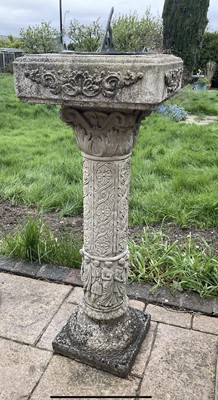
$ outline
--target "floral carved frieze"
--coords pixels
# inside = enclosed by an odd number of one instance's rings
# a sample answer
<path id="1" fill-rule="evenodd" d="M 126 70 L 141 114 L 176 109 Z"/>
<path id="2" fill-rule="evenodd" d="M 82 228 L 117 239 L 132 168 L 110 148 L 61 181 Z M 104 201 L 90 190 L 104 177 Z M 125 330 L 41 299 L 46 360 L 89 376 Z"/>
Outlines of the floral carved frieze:
<path id="1" fill-rule="evenodd" d="M 83 170 L 84 182 L 84 248 L 90 254 L 102 257 L 112 257 L 125 251 L 127 247 L 128 229 L 128 206 L 129 178 L 130 162 L 129 158 L 117 161 L 113 163 L 109 162 L 91 160 L 84 158 Z"/>
<path id="2" fill-rule="evenodd" d="M 165 84 L 167 88 L 167 94 L 169 94 L 169 95 L 173 93 L 179 88 L 181 84 L 182 74 L 183 71 L 182 68 L 177 68 L 179 69 L 172 69 L 168 71 L 165 75 Z"/>
<path id="3" fill-rule="evenodd" d="M 119 90 L 125 87 L 128 87 L 136 83 L 143 78 L 143 74 L 139 72 L 138 73 L 130 71 L 129 70 L 124 74 L 120 72 L 108 72 L 104 71 L 98 72 L 90 72 L 86 70 L 74 70 L 70 72 L 63 72 L 63 70 L 58 71 L 52 70 L 51 71 L 43 69 L 37 68 L 24 73 L 25 77 L 49 89 L 52 94 L 57 95 L 63 94 L 71 97 L 82 96 L 90 98 L 96 97 L 100 94 L 107 98 L 114 98 Z"/>
<path id="4" fill-rule="evenodd" d="M 140 122 L 143 115 L 141 112 L 136 112 L 131 114 L 127 114 L 119 112 L 106 113 L 106 112 L 76 110 L 69 107 L 65 106 L 62 107 L 61 116 L 64 121 L 72 127 L 76 135 L 78 145 L 83 152 L 90 155 L 102 157 L 122 156 L 130 153 L 135 142 Z"/>

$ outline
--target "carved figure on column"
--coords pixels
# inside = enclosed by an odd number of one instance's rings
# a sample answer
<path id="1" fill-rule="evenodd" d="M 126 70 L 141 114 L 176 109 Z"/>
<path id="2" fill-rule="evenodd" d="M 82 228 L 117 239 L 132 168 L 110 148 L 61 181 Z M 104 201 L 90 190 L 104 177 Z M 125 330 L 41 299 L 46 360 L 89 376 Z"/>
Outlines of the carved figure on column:
<path id="1" fill-rule="evenodd" d="M 90 296 L 92 303 L 98 302 L 99 297 L 102 295 L 102 272 L 100 266 L 101 265 L 100 261 L 96 260 L 93 260 L 91 264 L 92 266 L 92 282 L 90 292 Z"/>
<path id="2" fill-rule="evenodd" d="M 115 302 L 114 295 L 114 277 L 113 266 L 113 262 L 107 261 L 106 261 L 103 268 L 102 273 L 102 277 L 103 289 L 102 296 L 98 303 L 100 306 L 109 307 L 113 306 Z"/>

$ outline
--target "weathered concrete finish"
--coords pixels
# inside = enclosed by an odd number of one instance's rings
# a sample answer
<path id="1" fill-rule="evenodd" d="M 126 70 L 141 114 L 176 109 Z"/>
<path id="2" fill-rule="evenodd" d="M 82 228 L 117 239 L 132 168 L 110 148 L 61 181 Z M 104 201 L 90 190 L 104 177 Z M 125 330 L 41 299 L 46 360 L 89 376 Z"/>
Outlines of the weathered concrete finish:
<path id="1" fill-rule="evenodd" d="M 149 326 L 150 318 L 141 311 L 129 308 L 126 292 L 129 262 L 128 237 L 128 202 L 130 179 L 130 160 L 132 149 L 135 144 L 141 120 L 152 112 L 155 106 L 175 93 L 181 87 L 182 73 L 182 59 L 169 55 L 157 54 L 147 55 L 143 54 L 125 55 L 63 53 L 59 54 L 27 55 L 14 62 L 14 71 L 16 94 L 22 100 L 33 103 L 61 104 L 61 119 L 72 128 L 76 136 L 77 143 L 83 155 L 84 231 L 84 243 L 81 252 L 82 257 L 81 276 L 84 287 L 84 295 L 82 303 L 53 342 L 53 347 L 56 352 L 124 377 L 128 374 Z"/>
<path id="2" fill-rule="evenodd" d="M 40 350 L 27 345 L 16 343 L 10 340 L 0 339 L 0 400 L 9 400 L 28 399 L 34 387 L 40 379 L 52 356 L 51 352 Z"/>
<path id="3" fill-rule="evenodd" d="M 210 400 L 214 399 L 215 368 L 217 351 L 217 338 L 212 335 L 189 330 L 162 324 L 158 326 L 157 335 L 151 357 L 144 376 L 140 393 L 142 395 L 151 394 L 155 400 Z"/>
<path id="4" fill-rule="evenodd" d="M 39 348 L 48 350 L 52 351 L 52 343 L 56 336 L 59 332 L 61 326 L 65 325 L 67 321 L 70 317 L 73 311 L 75 311 L 76 305 L 73 305 L 66 301 L 65 301 L 63 305 L 61 306 L 56 314 L 43 334 L 39 341 L 36 345 Z"/>
<path id="5" fill-rule="evenodd" d="M 69 359 L 69 358 L 53 355 L 51 351 L 44 350 L 37 348 L 38 342 L 27 346 L 20 335 L 19 342 L 2 338 L 0 342 L 0 400 L 50 400 L 51 395 L 67 396 L 80 395 L 85 397 L 89 395 L 98 396 L 131 396 L 134 400 L 140 392 L 142 378 L 144 378 L 141 395 L 153 395 L 154 400 L 214 400 L 216 345 L 218 334 L 207 334 L 162 323 L 151 322 L 151 326 L 142 344 L 128 379 L 119 378 L 107 373 Z M 67 318 L 70 311 L 68 306 L 76 307 L 70 301 L 77 303 L 77 295 L 81 294 L 81 288 L 69 294 L 49 323 L 46 331 L 42 328 L 40 335 L 43 345 L 47 346 L 48 342 L 60 327 L 62 317 Z M 15 293 L 18 288 L 17 281 L 18 277 L 7 273 L 10 283 L 10 291 L 6 291 L 0 309 L 9 301 L 12 307 L 11 293 Z M 19 315 L 24 321 L 27 311 L 26 303 L 22 301 L 19 310 Z M 54 299 L 58 296 L 57 288 L 66 286 L 49 283 Z M 31 285 L 32 279 L 24 279 L 22 289 L 25 293 Z M 35 303 L 30 301 L 28 305 L 29 314 L 33 313 L 36 320 Z M 210 325 L 210 317 L 205 317 L 201 322 L 203 328 L 207 330 Z M 53 314 L 53 299 L 46 310 L 49 315 Z M 41 294 L 44 289 L 44 282 L 38 281 L 38 290 Z M 5 336 L 11 329 L 11 320 L 8 320 L 8 331 L 5 324 Z M 14 295 L 13 307 L 15 310 L 19 299 Z M 5 273 L 0 273 L 0 282 L 5 282 Z M 1 315 L 1 324 L 3 320 Z"/>
<path id="6" fill-rule="evenodd" d="M 142 110 L 161 102 L 180 88 L 182 73 L 182 60 L 171 55 L 157 54 L 126 55 L 78 54 L 49 54 L 27 55 L 16 60 L 14 67 L 16 95 L 24 101 L 39 103 L 63 103 L 76 108 L 91 109 Z"/>
<path id="7" fill-rule="evenodd" d="M 208 333 L 215 334 L 217 335 L 218 333 L 218 318 L 213 317 L 213 318 L 208 317 L 201 315 L 195 315 L 193 321 L 193 329 Z"/>
<path id="8" fill-rule="evenodd" d="M 151 322 L 148 333 L 147 334 L 140 348 L 139 352 L 137 356 L 134 364 L 131 371 L 131 375 L 142 377 L 144 373 L 146 367 L 149 361 L 149 358 L 151 354 L 156 335 L 157 327 L 157 323 L 153 322 Z"/>
<path id="9" fill-rule="evenodd" d="M 146 312 L 152 315 L 151 320 L 152 318 L 152 321 L 162 322 L 168 324 L 182 327 L 186 328 L 190 328 L 191 326 L 192 314 L 181 311 L 179 311 L 172 309 L 149 304 L 146 308 Z"/>
<path id="10" fill-rule="evenodd" d="M 55 352 L 86 363 L 100 369 L 113 373 L 118 376 L 123 377 L 127 377 L 131 369 L 142 342 L 148 330 L 150 322 L 150 316 L 144 314 L 138 310 L 129 308 L 126 314 L 122 317 L 116 320 L 110 321 L 96 321 L 92 320 L 86 315 L 82 309 L 79 309 L 73 314 L 68 322 L 57 336 L 53 342 L 53 347 Z"/>
<path id="11" fill-rule="evenodd" d="M 49 365 L 39 384 L 31 396 L 30 400 L 49 400 L 51 395 L 62 396 L 84 396 L 84 400 L 88 396 L 111 396 L 131 396 L 135 397 L 140 380 L 137 378 L 130 377 L 129 379 L 122 379 L 107 373 L 77 362 L 68 358 L 55 355 Z"/>
<path id="12" fill-rule="evenodd" d="M 1 273 L 0 290 L 1 290 L 0 325 L 0 336 L 24 342 L 30 344 L 34 344 L 37 339 L 40 335 L 42 330 L 47 326 L 54 315 L 67 295 L 71 290 L 71 286 L 62 286 L 57 284 L 53 284 L 23 277 Z"/>

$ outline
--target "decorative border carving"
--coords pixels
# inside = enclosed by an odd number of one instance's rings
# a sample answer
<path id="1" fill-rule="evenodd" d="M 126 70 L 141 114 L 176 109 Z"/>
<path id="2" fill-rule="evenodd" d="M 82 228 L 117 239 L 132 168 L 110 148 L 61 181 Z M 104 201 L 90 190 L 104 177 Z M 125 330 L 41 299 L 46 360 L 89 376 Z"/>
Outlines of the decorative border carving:
<path id="1" fill-rule="evenodd" d="M 100 94 L 107 98 L 114 98 L 116 95 L 118 90 L 124 87 L 128 87 L 136 83 L 143 78 L 143 73 L 140 72 L 136 73 L 128 70 L 125 75 L 120 72 L 108 72 L 104 71 L 92 73 L 86 70 L 75 70 L 71 72 L 65 72 L 62 70 L 57 71 L 53 70 L 49 71 L 45 69 L 40 69 L 38 68 L 24 73 L 25 77 L 49 89 L 52 94 L 57 95 L 63 94 L 71 97 L 82 96 L 90 98 L 96 97 Z"/>
<path id="2" fill-rule="evenodd" d="M 173 93 L 180 87 L 182 76 L 183 69 L 181 68 L 177 68 L 179 69 L 172 69 L 168 71 L 165 75 L 165 83 L 167 87 L 167 94 L 169 95 Z"/>

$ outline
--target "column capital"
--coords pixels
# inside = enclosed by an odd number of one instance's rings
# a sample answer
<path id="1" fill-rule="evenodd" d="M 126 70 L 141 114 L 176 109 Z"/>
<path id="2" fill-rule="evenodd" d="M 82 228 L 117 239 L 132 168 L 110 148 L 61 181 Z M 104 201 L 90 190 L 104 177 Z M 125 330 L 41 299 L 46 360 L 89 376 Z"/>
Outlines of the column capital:
<path id="1" fill-rule="evenodd" d="M 130 113 L 126 113 L 118 111 L 112 112 L 91 111 L 74 109 L 69 106 L 63 106 L 61 110 L 61 117 L 64 122 L 71 126 L 75 133 L 78 145 L 83 153 L 96 157 L 118 157 L 130 154 L 135 142 L 141 120 L 145 114 L 140 111 L 134 111 Z"/>

